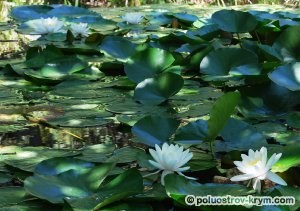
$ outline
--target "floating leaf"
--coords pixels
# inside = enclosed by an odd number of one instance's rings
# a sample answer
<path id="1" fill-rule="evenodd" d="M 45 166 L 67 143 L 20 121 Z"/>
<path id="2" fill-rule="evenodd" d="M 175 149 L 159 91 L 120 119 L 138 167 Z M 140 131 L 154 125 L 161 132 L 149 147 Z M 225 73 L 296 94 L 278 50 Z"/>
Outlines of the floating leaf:
<path id="1" fill-rule="evenodd" d="M 251 192 L 248 188 L 242 185 L 232 184 L 219 184 L 213 183 L 201 184 L 197 182 L 190 180 L 178 175 L 174 174 L 170 174 L 165 177 L 165 186 L 167 194 L 174 200 L 182 205 L 186 205 L 185 198 L 187 195 L 202 196 L 206 196 L 210 195 L 215 196 L 224 196 L 229 195 L 238 196 L 247 195 Z"/>
<path id="2" fill-rule="evenodd" d="M 235 76 L 240 76 L 259 75 L 261 70 L 258 63 L 258 59 L 257 55 L 250 51 L 244 49 L 236 48 L 220 48 L 213 51 L 208 54 L 208 55 L 204 57 L 200 64 L 200 72 L 209 76 L 213 80 L 226 80 L 231 78 Z"/>
<path id="3" fill-rule="evenodd" d="M 100 46 L 100 50 L 115 58 L 116 59 L 124 60 L 128 58 L 136 52 L 136 49 L 137 45 L 124 38 L 115 36 L 107 36 L 102 42 Z"/>
<path id="4" fill-rule="evenodd" d="M 175 141 L 184 144 L 199 144 L 204 140 L 206 139 L 208 131 L 207 121 L 201 120 L 196 120 L 198 121 L 188 123 L 188 124 L 178 129 L 175 135 Z"/>
<path id="5" fill-rule="evenodd" d="M 107 184 L 100 188 L 97 192 L 90 196 L 79 199 L 67 199 L 67 202 L 76 210 L 98 210 L 103 207 L 117 201 L 126 199 L 127 197 L 141 193 L 143 190 L 143 178 L 137 170 L 133 169 L 130 169 L 119 175 Z"/>
<path id="6" fill-rule="evenodd" d="M 138 137 L 139 141 L 150 146 L 154 146 L 156 144 L 160 145 L 164 142 L 166 142 L 175 131 L 181 122 L 177 120 L 172 118 L 167 118 L 159 116 L 146 116 L 138 121 L 132 128 L 132 133 Z"/>
<path id="7" fill-rule="evenodd" d="M 282 86 L 287 88 L 292 91 L 300 91 L 300 62 L 296 62 L 296 63 L 287 64 L 279 67 L 277 68 L 272 72 L 268 74 L 269 78 L 274 82 L 280 86 Z"/>
<path id="8" fill-rule="evenodd" d="M 228 32 L 233 32 L 240 33 L 249 32 L 255 29 L 257 22 L 254 16 L 247 12 L 238 11 L 232 10 L 222 10 L 215 12 L 212 16 L 212 21 L 218 25 L 220 29 L 221 29 Z"/>
<path id="9" fill-rule="evenodd" d="M 184 83 L 183 78 L 179 75 L 172 73 L 166 72 L 154 78 L 148 78 L 139 83 L 135 89 L 134 95 L 135 99 L 136 99 L 143 104 L 150 105 L 157 105 L 165 101 L 170 97 L 176 94 L 182 87 Z"/>
<path id="10" fill-rule="evenodd" d="M 280 54 L 283 61 L 286 62 L 294 62 L 299 61 L 300 57 L 298 53 L 300 48 L 300 37 L 296 35 L 300 33 L 300 27 L 299 25 L 297 26 L 292 26 L 287 29 L 282 33 L 280 35 L 273 45 L 272 47 Z"/>
<path id="11" fill-rule="evenodd" d="M 259 149 L 263 146 L 267 146 L 267 143 L 264 136 L 259 132 L 251 125 L 244 122 L 243 121 L 231 118 L 232 119 L 229 119 L 227 123 L 223 129 L 220 134 L 222 136 L 223 140 L 216 140 L 215 145 L 216 151 L 224 151 L 228 152 L 230 151 L 237 150 L 242 151 L 250 149 Z"/>
<path id="12" fill-rule="evenodd" d="M 169 67 L 170 67 L 175 60 L 171 53 L 168 52 L 164 50 L 156 48 L 149 48 L 145 50 L 140 52 L 139 52 L 130 58 L 123 68 L 125 68 L 125 72 L 129 79 L 137 83 L 138 83 L 148 78 L 151 78 L 164 71 Z"/>
<path id="13" fill-rule="evenodd" d="M 46 160 L 45 160 L 38 164 L 35 169 L 35 173 L 43 175 L 56 175 L 72 169 L 73 170 L 79 171 L 83 169 L 84 171 L 85 169 L 94 167 L 94 164 L 76 159 L 72 158 L 64 157 L 56 157 L 58 158 L 54 158 Z"/>
<path id="14" fill-rule="evenodd" d="M 97 190 L 99 186 L 114 166 L 114 164 L 109 163 L 107 164 L 102 164 L 102 165 L 87 169 L 83 171 L 70 170 L 56 175 L 42 175 L 36 174 L 33 176 L 27 178 L 24 182 L 25 189 L 30 193 L 42 199 L 48 200 L 52 203 L 63 203 L 63 200 L 67 197 L 75 199 L 86 197 L 92 194 Z"/>

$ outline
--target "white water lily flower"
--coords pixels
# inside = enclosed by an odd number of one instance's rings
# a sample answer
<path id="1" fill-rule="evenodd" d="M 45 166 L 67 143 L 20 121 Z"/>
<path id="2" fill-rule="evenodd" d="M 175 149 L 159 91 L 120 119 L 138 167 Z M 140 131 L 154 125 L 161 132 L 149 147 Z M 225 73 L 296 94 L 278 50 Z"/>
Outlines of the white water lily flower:
<path id="1" fill-rule="evenodd" d="M 62 32 L 62 29 L 64 25 L 64 22 L 59 20 L 55 17 L 51 18 L 42 18 L 34 20 L 34 24 L 31 26 L 36 34 L 44 34 L 53 33 Z"/>
<path id="2" fill-rule="evenodd" d="M 130 13 L 126 13 L 123 17 L 122 15 L 122 19 L 126 21 L 127 23 L 132 24 L 139 24 L 143 18 L 143 14 L 138 12 L 134 12 Z"/>
<path id="3" fill-rule="evenodd" d="M 161 181 L 162 185 L 164 185 L 164 177 L 167 175 L 175 172 L 182 176 L 183 176 L 189 179 L 195 179 L 197 178 L 188 177 L 180 173 L 187 170 L 191 167 L 185 166 L 187 167 L 181 167 L 184 166 L 193 156 L 193 154 L 188 149 L 184 151 L 183 147 L 178 145 L 172 145 L 174 144 L 169 145 L 166 143 L 164 143 L 161 148 L 160 148 L 156 143 L 155 148 L 157 150 L 149 149 L 149 151 L 154 160 L 149 160 L 149 163 L 155 167 L 159 169 L 159 170 L 151 174 L 155 174 L 161 171 L 164 171 L 162 172 Z"/>
<path id="4" fill-rule="evenodd" d="M 234 163 L 237 167 L 239 171 L 240 171 L 245 174 L 232 177 L 230 181 L 243 181 L 252 179 L 253 189 L 254 189 L 259 192 L 261 191 L 261 180 L 268 179 L 274 182 L 275 183 L 282 185 L 287 185 L 287 183 L 280 177 L 276 174 L 272 172 L 271 171 L 272 166 L 279 160 L 282 154 L 283 153 L 277 153 L 279 154 L 274 153 L 270 158 L 271 159 L 267 160 L 267 149 L 264 147 L 262 147 L 259 152 L 257 149 L 255 152 L 251 149 L 249 150 L 248 155 L 243 154 L 241 155 L 242 159 L 242 161 L 234 161 Z"/>
<path id="5" fill-rule="evenodd" d="M 88 36 L 89 28 L 88 24 L 86 23 L 72 23 L 70 27 L 72 32 L 75 37 L 79 36 L 83 37 L 87 37 Z"/>

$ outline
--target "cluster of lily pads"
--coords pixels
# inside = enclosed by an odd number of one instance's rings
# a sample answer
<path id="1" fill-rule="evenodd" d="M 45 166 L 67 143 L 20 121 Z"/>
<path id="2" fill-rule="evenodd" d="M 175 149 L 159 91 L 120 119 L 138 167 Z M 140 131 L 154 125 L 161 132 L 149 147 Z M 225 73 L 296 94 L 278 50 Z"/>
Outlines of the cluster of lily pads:
<path id="1" fill-rule="evenodd" d="M 273 208 L 293 210 L 299 209 L 299 182 L 294 175 L 299 175 L 299 129 L 300 79 L 299 58 L 300 36 L 299 15 L 286 12 L 273 13 L 258 11 L 243 12 L 232 10 L 220 10 L 207 19 L 184 13 L 173 13 L 165 10 L 126 14 L 117 20 L 108 20 L 98 14 L 82 8 L 57 5 L 52 6 L 25 6 L 13 8 L 11 15 L 16 23 L 18 33 L 42 36 L 29 43 L 25 58 L 0 63 L 1 72 L 0 93 L 1 108 L 6 115 L 21 114 L 15 125 L 26 124 L 28 115 L 39 120 L 46 126 L 65 127 L 86 127 L 103 125 L 113 122 L 129 128 L 134 136 L 129 146 L 118 148 L 113 143 L 104 143 L 73 150 L 60 150 L 41 147 L 4 147 L 0 149 L 1 183 L 6 186 L 0 188 L 0 209 L 99 210 L 127 210 L 186 209 L 185 195 L 212 196 L 261 194 L 267 196 L 295 196 L 297 201 L 295 205 L 288 207 L 278 206 Z M 253 189 L 243 184 L 232 184 L 229 180 L 236 181 L 252 180 Z M 232 208 L 207 206 L 198 208 L 210 210 Z M 213 182 L 219 174 L 226 180 L 220 183 Z M 267 182 L 266 178 L 274 182 L 268 185 L 261 185 L 261 181 Z M 8 121 L 0 124 L 7 128 Z M 235 165 L 243 175 L 235 171 Z M 239 206 L 242 211 L 248 208 Z M 247 150 L 249 155 L 241 154 Z"/>

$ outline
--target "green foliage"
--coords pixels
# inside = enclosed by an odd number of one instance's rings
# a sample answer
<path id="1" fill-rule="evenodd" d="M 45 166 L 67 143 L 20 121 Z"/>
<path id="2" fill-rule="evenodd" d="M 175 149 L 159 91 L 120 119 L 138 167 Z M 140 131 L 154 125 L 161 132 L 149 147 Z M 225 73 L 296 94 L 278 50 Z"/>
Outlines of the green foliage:
<path id="1" fill-rule="evenodd" d="M 96 13 L 86 9 L 67 6 L 36 6 L 15 7 L 11 13 L 19 33 L 30 35 L 34 34 L 35 19 L 56 16 L 65 23 L 64 31 L 43 35 L 31 42 L 23 58 L 12 60 L 0 61 L 0 125 L 1 139 L 30 125 L 39 125 L 41 129 L 49 128 L 71 134 L 77 138 L 82 138 L 76 132 L 87 131 L 89 127 L 117 125 L 114 132 L 129 132 L 130 141 L 123 143 L 123 138 L 118 135 L 101 140 L 101 144 L 68 150 L 61 150 L 42 147 L 0 147 L 1 190 L 0 209 L 21 210 L 102 210 L 154 210 L 168 200 L 171 209 L 185 209 L 184 197 L 188 194 L 201 195 L 247 195 L 253 193 L 244 185 L 205 183 L 213 180 L 216 175 L 231 176 L 234 161 L 245 151 L 266 146 L 270 152 L 283 152 L 282 158 L 273 166 L 273 170 L 287 174 L 288 187 L 268 189 L 265 194 L 286 194 L 299 195 L 298 182 L 290 178 L 299 176 L 298 172 L 291 176 L 287 173 L 296 171 L 299 164 L 298 141 L 300 95 L 299 80 L 299 15 L 286 12 L 273 13 L 257 11 L 242 12 L 231 10 L 221 10 L 206 18 L 187 13 L 167 11 L 145 11 L 144 18 L 140 24 L 128 24 L 117 16 L 107 19 Z M 174 174 L 167 175 L 164 188 L 151 173 L 155 169 L 150 162 L 149 148 L 166 142 L 182 145 L 193 153 L 193 157 L 187 164 L 190 168 L 186 174 L 194 177 L 200 181 L 191 181 Z M 74 36 L 69 23 L 87 23 L 90 27 L 88 37 Z M 0 25 L 0 30 L 6 30 L 9 25 Z M 75 135 L 68 131 L 75 128 Z M 84 145 L 90 143 L 83 138 Z M 14 183 L 21 187 L 12 187 Z"/>

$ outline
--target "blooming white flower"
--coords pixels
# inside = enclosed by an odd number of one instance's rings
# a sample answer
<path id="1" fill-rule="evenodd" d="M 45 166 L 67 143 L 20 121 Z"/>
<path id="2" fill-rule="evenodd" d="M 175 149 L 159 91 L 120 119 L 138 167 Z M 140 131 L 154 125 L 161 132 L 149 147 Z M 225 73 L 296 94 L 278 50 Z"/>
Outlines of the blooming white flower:
<path id="1" fill-rule="evenodd" d="M 131 13 L 126 13 L 123 17 L 122 15 L 122 19 L 129 23 L 130 24 L 139 24 L 143 18 L 143 14 L 138 12 L 133 12 Z"/>
<path id="2" fill-rule="evenodd" d="M 259 192 L 261 191 L 261 182 L 260 180 L 268 179 L 278 184 L 283 185 L 287 185 L 287 183 L 280 177 L 276 174 L 272 172 L 271 171 L 272 166 L 279 160 L 282 154 L 283 153 L 277 153 L 279 154 L 274 153 L 270 158 L 271 159 L 267 160 L 267 149 L 264 147 L 262 147 L 259 152 L 257 149 L 255 152 L 251 149 L 249 150 L 248 155 L 243 154 L 241 155 L 242 159 L 242 161 L 234 161 L 234 163 L 237 167 L 239 171 L 240 171 L 245 174 L 232 177 L 230 181 L 243 181 L 252 179 L 253 189 L 254 189 Z"/>
<path id="3" fill-rule="evenodd" d="M 80 35 L 82 37 L 87 37 L 88 35 L 89 27 L 87 23 L 72 23 L 70 27 L 72 32 L 75 37 L 79 36 Z"/>
<path id="4" fill-rule="evenodd" d="M 55 17 L 51 18 L 42 18 L 34 20 L 34 24 L 31 26 L 36 34 L 44 34 L 61 32 L 64 25 L 64 22 L 59 20 Z"/>
<path id="5" fill-rule="evenodd" d="M 184 165 L 193 157 L 193 154 L 188 149 L 184 151 L 183 147 L 178 145 L 172 145 L 174 144 L 169 145 L 166 143 L 164 143 L 161 148 L 156 144 L 155 147 L 156 150 L 150 149 L 148 150 L 155 161 L 149 159 L 149 163 L 155 167 L 159 169 L 159 170 L 151 174 L 155 174 L 161 171 L 164 171 L 162 172 L 161 181 L 162 185 L 164 185 L 164 177 L 167 175 L 175 172 L 182 176 L 183 176 L 189 179 L 195 179 L 197 178 L 188 177 L 180 173 L 187 170 L 191 167 L 185 166 L 187 167 L 181 167 Z"/>

